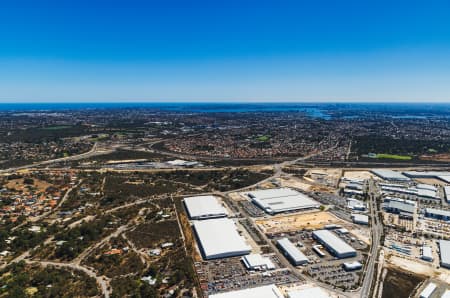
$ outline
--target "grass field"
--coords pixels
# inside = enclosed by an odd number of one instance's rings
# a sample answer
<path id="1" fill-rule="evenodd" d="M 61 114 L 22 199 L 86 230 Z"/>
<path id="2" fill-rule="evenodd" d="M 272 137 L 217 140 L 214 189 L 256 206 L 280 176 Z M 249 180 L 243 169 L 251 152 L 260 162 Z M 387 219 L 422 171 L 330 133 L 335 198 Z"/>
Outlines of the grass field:
<path id="1" fill-rule="evenodd" d="M 269 140 L 270 138 L 269 136 L 265 135 L 261 136 L 260 135 L 257 139 L 258 141 L 265 142 Z"/>
<path id="2" fill-rule="evenodd" d="M 376 158 L 381 159 L 387 159 L 404 160 L 411 160 L 412 158 L 411 156 L 403 155 L 385 154 L 378 154 L 377 153 Z"/>
<path id="3" fill-rule="evenodd" d="M 58 126 L 52 126 L 41 128 L 44 130 L 59 130 L 71 128 L 71 126 L 67 126 L 62 125 Z"/>

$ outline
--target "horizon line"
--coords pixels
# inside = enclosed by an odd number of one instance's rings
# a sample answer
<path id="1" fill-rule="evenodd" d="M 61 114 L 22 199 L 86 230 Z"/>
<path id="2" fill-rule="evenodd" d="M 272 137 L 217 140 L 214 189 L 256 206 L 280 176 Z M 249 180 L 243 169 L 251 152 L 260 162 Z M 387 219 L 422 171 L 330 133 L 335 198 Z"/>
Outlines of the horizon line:
<path id="1" fill-rule="evenodd" d="M 84 100 L 76 101 L 11 101 L 0 101 L 0 104 L 153 104 L 151 103 L 160 104 L 450 104 L 450 101 L 405 101 L 401 100 L 395 101 L 339 101 L 335 100 L 325 101 L 311 101 L 307 100 L 291 101 L 255 101 L 247 100 L 239 101 L 213 100 L 209 101 L 199 100 L 139 100 L 133 101 L 121 100 L 117 100 L 105 101 L 107 100 L 89 101 Z"/>

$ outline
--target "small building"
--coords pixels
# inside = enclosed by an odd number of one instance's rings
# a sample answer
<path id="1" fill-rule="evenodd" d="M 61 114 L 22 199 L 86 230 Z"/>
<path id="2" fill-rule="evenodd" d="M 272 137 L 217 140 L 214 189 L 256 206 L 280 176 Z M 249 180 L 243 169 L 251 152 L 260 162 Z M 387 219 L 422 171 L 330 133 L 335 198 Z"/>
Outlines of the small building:
<path id="1" fill-rule="evenodd" d="M 348 244 L 334 234 L 328 230 L 317 230 L 312 233 L 313 238 L 319 242 L 332 254 L 336 257 L 340 258 L 344 258 L 355 257 L 357 254 L 356 250 L 354 249 Z"/>
<path id="2" fill-rule="evenodd" d="M 362 201 L 351 198 L 348 198 L 347 201 L 347 208 L 352 210 L 359 211 L 365 211 L 366 209 L 366 204 L 363 202 Z"/>
<path id="3" fill-rule="evenodd" d="M 308 263 L 309 261 L 307 257 L 287 238 L 284 238 L 277 240 L 277 245 L 290 262 L 296 266 L 302 265 Z"/>
<path id="4" fill-rule="evenodd" d="M 320 245 L 314 245 L 312 248 L 314 252 L 316 252 L 321 258 L 325 257 L 325 253 L 321 250 L 322 246 Z"/>
<path id="5" fill-rule="evenodd" d="M 3 250 L 5 251 L 0 252 L 0 256 L 3 257 L 9 256 L 11 253 L 11 252 L 7 250 Z"/>
<path id="6" fill-rule="evenodd" d="M 258 254 L 252 254 L 245 256 L 241 259 L 248 270 L 254 270 L 259 271 L 274 270 L 275 266 L 269 257 L 263 257 L 262 255 Z"/>
<path id="7" fill-rule="evenodd" d="M 161 246 L 162 249 L 170 248 L 174 246 L 174 243 L 170 242 L 164 242 L 166 243 L 162 243 Z"/>
<path id="8" fill-rule="evenodd" d="M 429 298 L 433 293 L 436 289 L 436 284 L 432 283 L 429 283 L 420 294 L 420 298 Z"/>
<path id="9" fill-rule="evenodd" d="M 363 266 L 362 265 L 360 262 L 355 261 L 355 262 L 344 263 L 343 266 L 343 268 L 347 271 L 353 271 L 362 269 Z"/>
<path id="10" fill-rule="evenodd" d="M 157 281 L 157 279 L 152 277 L 153 276 L 148 275 L 150 276 L 145 276 L 141 278 L 141 281 L 148 283 L 150 285 L 155 285 Z"/>
<path id="11" fill-rule="evenodd" d="M 160 251 L 162 250 L 157 248 L 155 249 L 151 249 L 148 253 L 149 255 L 154 256 L 160 256 L 162 251 Z"/>
<path id="12" fill-rule="evenodd" d="M 359 214 L 352 214 L 351 216 L 354 223 L 364 225 L 369 225 L 369 217 L 367 215 Z"/>
<path id="13" fill-rule="evenodd" d="M 434 261 L 433 260 L 432 248 L 430 246 L 426 246 L 424 245 L 421 250 L 422 254 L 421 255 L 421 259 L 430 262 Z"/>
<path id="14" fill-rule="evenodd" d="M 450 205 L 450 186 L 444 186 L 444 190 L 445 196 L 447 203 L 449 203 Z"/>

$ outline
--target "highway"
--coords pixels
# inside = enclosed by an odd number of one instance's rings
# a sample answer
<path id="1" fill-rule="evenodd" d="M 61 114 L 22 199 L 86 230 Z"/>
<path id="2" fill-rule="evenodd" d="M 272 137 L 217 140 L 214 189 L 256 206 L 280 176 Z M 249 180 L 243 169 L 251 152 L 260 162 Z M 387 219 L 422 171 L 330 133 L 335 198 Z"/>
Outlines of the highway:
<path id="1" fill-rule="evenodd" d="M 367 262 L 364 278 L 361 289 L 361 297 L 363 298 L 370 297 L 371 290 L 374 279 L 376 262 L 378 258 L 378 253 L 380 246 L 380 242 L 383 231 L 383 226 L 379 219 L 378 214 L 378 206 L 377 202 L 378 194 L 377 187 L 374 181 L 370 179 L 369 184 L 369 205 L 371 221 L 372 243 Z"/>
<path id="2" fill-rule="evenodd" d="M 35 162 L 34 163 L 22 166 L 0 170 L 0 174 L 2 174 L 31 168 L 39 166 L 49 165 L 55 163 L 70 161 L 84 159 L 99 155 L 107 154 L 112 152 L 115 150 L 99 150 L 98 147 L 98 143 L 95 143 L 91 149 L 90 151 L 76 155 L 60 158 Z"/>

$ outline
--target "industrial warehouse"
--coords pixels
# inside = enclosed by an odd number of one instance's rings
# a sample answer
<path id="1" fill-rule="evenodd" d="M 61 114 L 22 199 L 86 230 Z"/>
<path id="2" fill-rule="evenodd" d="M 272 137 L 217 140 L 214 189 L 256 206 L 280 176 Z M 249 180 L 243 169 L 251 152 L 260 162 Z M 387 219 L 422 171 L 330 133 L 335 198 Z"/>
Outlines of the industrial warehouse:
<path id="1" fill-rule="evenodd" d="M 221 218 L 219 219 L 212 219 L 201 221 L 195 221 L 193 225 L 199 242 L 199 247 L 205 259 L 212 259 L 223 258 L 248 254 L 251 252 L 251 248 L 246 243 L 245 239 L 238 233 L 237 228 L 233 220 L 226 218 Z"/>
<path id="2" fill-rule="evenodd" d="M 314 200 L 307 196 L 295 190 L 287 188 L 279 188 L 275 189 L 258 190 L 246 193 L 246 196 L 251 199 L 253 203 L 262 209 L 269 214 L 275 214 L 283 212 L 300 210 L 305 209 L 319 208 L 320 204 Z"/>
<path id="3" fill-rule="evenodd" d="M 410 178 L 398 172 L 392 170 L 386 169 L 372 169 L 371 172 L 372 173 L 386 181 L 391 181 L 406 182 L 411 180 Z"/>
<path id="4" fill-rule="evenodd" d="M 431 208 L 426 208 L 425 211 L 425 216 L 428 217 L 440 220 L 449 221 L 450 219 L 450 211 L 443 210 L 439 209 Z"/>
<path id="5" fill-rule="evenodd" d="M 284 255 L 288 258 L 290 262 L 296 266 L 302 265 L 308 263 L 309 259 L 287 238 L 283 238 L 277 241 L 277 246 L 282 250 Z"/>
<path id="6" fill-rule="evenodd" d="M 318 241 L 323 245 L 335 256 L 339 258 L 344 258 L 355 257 L 357 254 L 355 249 L 339 238 L 334 234 L 328 230 L 319 230 L 312 233 L 314 239 Z"/>
<path id="7" fill-rule="evenodd" d="M 359 214 L 351 214 L 351 217 L 354 223 L 364 225 L 369 225 L 369 217 L 367 215 Z"/>
<path id="8" fill-rule="evenodd" d="M 450 270 L 450 241 L 446 240 L 439 240 L 439 250 L 441 261 L 440 263 L 442 267 L 449 268 Z"/>
<path id="9" fill-rule="evenodd" d="M 407 171 L 402 173 L 409 178 L 415 178 L 415 179 L 419 178 L 423 178 L 427 179 L 432 178 L 440 180 L 446 183 L 450 183 L 450 172 L 432 171 L 426 171 L 422 172 L 416 171 Z"/>
<path id="10" fill-rule="evenodd" d="M 223 207 L 217 198 L 213 196 L 197 196 L 195 197 L 188 197 L 184 199 L 184 203 L 187 211 L 190 218 L 196 220 L 226 217 L 228 214 L 227 210 Z"/>
<path id="11" fill-rule="evenodd" d="M 274 285 L 267 285 L 269 286 L 264 286 L 229 292 L 212 295 L 208 296 L 211 298 L 282 298 L 284 297 L 277 287 Z"/>
<path id="12" fill-rule="evenodd" d="M 269 270 L 274 270 L 275 266 L 269 257 L 265 257 L 259 254 L 251 254 L 243 257 L 242 260 L 244 264 L 248 270 L 262 271 Z"/>

